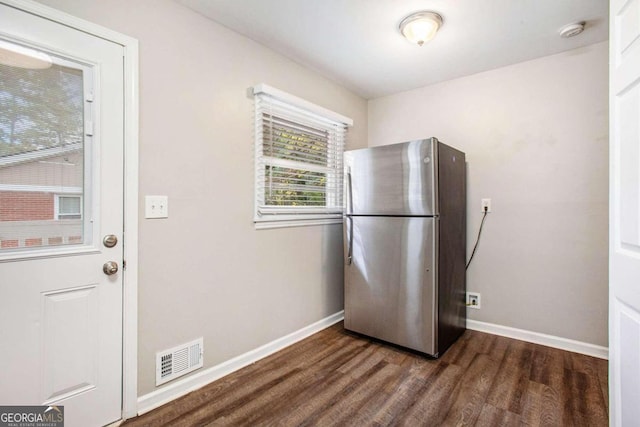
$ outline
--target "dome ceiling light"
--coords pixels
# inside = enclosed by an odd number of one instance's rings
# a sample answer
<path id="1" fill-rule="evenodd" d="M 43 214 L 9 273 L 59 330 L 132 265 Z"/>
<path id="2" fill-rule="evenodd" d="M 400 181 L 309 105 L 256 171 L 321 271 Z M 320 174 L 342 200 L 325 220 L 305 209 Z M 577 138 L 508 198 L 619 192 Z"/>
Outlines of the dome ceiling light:
<path id="1" fill-rule="evenodd" d="M 412 14 L 403 19 L 399 25 L 399 29 L 403 36 L 411 42 L 421 46 L 434 38 L 438 30 L 443 24 L 443 19 L 438 13 L 427 11 L 420 11 Z"/>

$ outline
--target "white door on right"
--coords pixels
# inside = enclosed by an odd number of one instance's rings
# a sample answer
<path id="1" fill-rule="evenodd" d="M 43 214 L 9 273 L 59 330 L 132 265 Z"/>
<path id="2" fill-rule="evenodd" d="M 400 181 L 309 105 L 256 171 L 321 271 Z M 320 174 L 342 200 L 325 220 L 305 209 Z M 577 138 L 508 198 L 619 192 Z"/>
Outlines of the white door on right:
<path id="1" fill-rule="evenodd" d="M 637 426 L 640 422 L 640 0 L 610 0 L 610 7 L 610 289 L 609 293 L 610 369 L 610 420 L 612 426 Z"/>

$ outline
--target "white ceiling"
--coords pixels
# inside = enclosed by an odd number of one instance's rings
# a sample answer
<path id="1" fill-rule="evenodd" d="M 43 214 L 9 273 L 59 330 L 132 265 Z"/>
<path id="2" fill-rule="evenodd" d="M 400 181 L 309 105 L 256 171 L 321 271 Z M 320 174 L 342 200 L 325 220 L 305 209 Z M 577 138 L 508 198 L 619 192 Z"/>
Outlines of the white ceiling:
<path id="1" fill-rule="evenodd" d="M 185 5 L 221 24 L 283 54 L 299 63 L 315 70 L 366 98 L 375 98 L 556 53 L 606 40 L 608 36 L 608 0 L 315 0 L 177 0 Z M 411 44 L 402 37 L 398 30 L 399 23 L 406 15 L 421 10 L 431 10 L 443 15 L 444 24 L 434 40 L 422 47 Z M 578 36 L 568 39 L 559 38 L 558 32 L 565 24 L 586 20 L 586 30 Z"/>

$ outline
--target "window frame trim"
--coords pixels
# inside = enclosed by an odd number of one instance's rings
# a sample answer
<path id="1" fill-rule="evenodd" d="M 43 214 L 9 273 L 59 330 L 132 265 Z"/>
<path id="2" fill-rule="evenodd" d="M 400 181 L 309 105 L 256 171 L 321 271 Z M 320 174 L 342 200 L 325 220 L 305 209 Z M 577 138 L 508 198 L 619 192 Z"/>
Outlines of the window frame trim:
<path id="1" fill-rule="evenodd" d="M 260 199 L 258 180 L 259 159 L 265 157 L 260 149 L 262 145 L 258 143 L 257 138 L 263 131 L 259 128 L 260 121 L 255 113 L 256 97 L 262 94 L 274 98 L 278 101 L 327 119 L 327 121 L 342 123 L 347 128 L 353 125 L 353 120 L 350 118 L 268 85 L 262 83 L 253 86 L 250 90 L 254 104 L 254 177 L 253 181 L 254 191 L 254 223 L 255 229 L 266 229 L 305 226 L 332 224 L 341 224 L 343 220 L 342 212 L 328 213 L 311 212 L 307 213 L 299 212 L 305 208 L 297 207 L 298 212 L 292 213 L 286 213 L 286 207 L 281 207 L 283 213 L 274 213 L 268 216 L 260 215 L 261 208 L 258 203 Z M 310 207 L 311 211 L 316 207 Z"/>
<path id="2" fill-rule="evenodd" d="M 330 110 L 298 97 L 263 83 L 255 85 L 252 89 L 252 93 L 254 97 L 259 94 L 264 94 L 269 95 L 279 100 L 315 114 L 326 118 L 333 121 L 340 122 L 348 126 L 353 126 L 353 119 Z"/>

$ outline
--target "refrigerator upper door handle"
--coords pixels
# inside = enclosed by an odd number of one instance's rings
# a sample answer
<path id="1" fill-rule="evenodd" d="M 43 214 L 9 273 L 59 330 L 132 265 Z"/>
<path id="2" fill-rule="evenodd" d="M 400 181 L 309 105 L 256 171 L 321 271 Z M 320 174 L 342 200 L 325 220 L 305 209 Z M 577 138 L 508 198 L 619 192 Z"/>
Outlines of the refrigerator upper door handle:
<path id="1" fill-rule="evenodd" d="M 346 212 L 348 215 L 353 213 L 352 208 L 353 210 L 352 201 L 352 180 L 350 167 L 348 168 L 347 169 L 347 195 Z"/>

